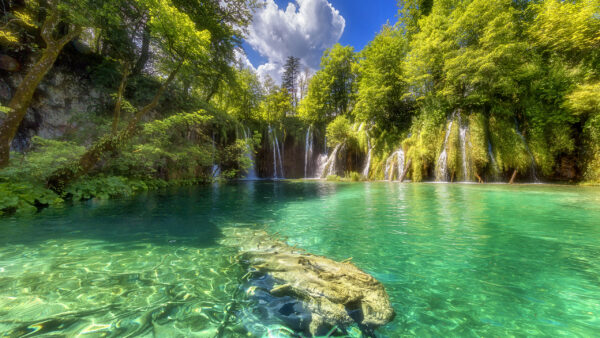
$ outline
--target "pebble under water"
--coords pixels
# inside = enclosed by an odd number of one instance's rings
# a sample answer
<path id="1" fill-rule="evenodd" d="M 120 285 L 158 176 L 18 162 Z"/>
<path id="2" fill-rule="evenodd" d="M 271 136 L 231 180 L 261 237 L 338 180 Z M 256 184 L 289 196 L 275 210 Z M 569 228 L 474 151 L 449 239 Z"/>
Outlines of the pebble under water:
<path id="1" fill-rule="evenodd" d="M 394 321 L 376 331 L 376 336 L 595 336 L 600 330 L 600 188 L 535 185 L 522 186 L 450 184 L 344 183 L 312 181 L 247 181 L 238 183 L 186 188 L 145 194 L 128 199 L 104 201 L 93 200 L 57 209 L 48 209 L 34 216 L 0 219 L 0 333 L 7 336 L 51 335 L 191 337 L 294 336 L 294 332 L 249 294 L 248 283 L 241 278 L 246 273 L 235 260 L 239 249 L 226 237 L 232 228 L 260 228 L 312 253 L 340 260 L 351 258 L 355 265 L 384 283 L 397 315 Z M 349 328 L 348 336 L 362 336 L 358 328 Z"/>

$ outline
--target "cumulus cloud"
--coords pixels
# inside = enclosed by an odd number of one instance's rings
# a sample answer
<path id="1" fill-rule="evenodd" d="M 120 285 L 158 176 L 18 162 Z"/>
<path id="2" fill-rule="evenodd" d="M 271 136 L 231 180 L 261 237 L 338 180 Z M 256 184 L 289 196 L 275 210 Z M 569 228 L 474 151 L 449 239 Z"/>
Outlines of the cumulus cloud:
<path id="1" fill-rule="evenodd" d="M 264 79 L 265 74 L 271 76 L 276 82 L 280 82 L 283 69 L 283 65 L 288 56 L 299 57 L 304 65 L 314 70 L 318 67 L 323 51 L 338 42 L 345 28 L 345 21 L 338 11 L 326 0 L 295 0 L 295 4 L 290 2 L 284 10 L 279 8 L 273 0 L 264 0 L 264 6 L 255 12 L 253 22 L 249 28 L 249 34 L 246 40 L 252 47 L 268 60 L 266 63 L 257 67 L 258 74 Z"/>

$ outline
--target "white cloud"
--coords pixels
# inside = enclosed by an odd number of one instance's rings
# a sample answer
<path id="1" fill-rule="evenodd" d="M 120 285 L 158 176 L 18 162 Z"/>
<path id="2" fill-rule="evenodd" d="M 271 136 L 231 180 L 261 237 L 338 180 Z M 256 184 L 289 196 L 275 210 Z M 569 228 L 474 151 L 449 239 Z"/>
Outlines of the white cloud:
<path id="1" fill-rule="evenodd" d="M 247 68 L 251 70 L 256 72 L 256 69 L 250 61 L 247 56 L 243 50 L 244 49 L 237 49 L 237 47 L 234 51 L 234 56 L 237 61 L 242 67 Z"/>
<path id="2" fill-rule="evenodd" d="M 295 0 L 295 4 L 290 2 L 285 10 L 280 9 L 273 0 L 264 0 L 264 6 L 256 11 L 253 22 L 249 28 L 248 43 L 263 56 L 267 58 L 268 62 L 258 67 L 257 71 L 260 76 L 269 75 L 277 82 L 281 81 L 282 68 L 288 56 L 299 57 L 303 64 L 314 70 L 318 67 L 323 51 L 338 42 L 344 30 L 345 21 L 338 11 L 326 0 Z"/>

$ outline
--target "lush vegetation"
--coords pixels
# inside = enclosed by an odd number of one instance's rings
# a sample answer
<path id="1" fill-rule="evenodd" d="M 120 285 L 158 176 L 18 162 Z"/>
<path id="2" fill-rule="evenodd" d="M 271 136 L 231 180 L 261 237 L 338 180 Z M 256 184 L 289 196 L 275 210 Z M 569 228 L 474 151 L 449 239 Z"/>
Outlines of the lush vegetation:
<path id="1" fill-rule="evenodd" d="M 391 163 L 399 164 L 399 151 L 405 154 L 406 178 L 417 181 L 437 178 L 442 157 L 450 180 L 482 180 L 518 178 L 600 182 L 600 1 L 412 0 L 399 2 L 399 22 L 387 26 L 361 51 L 337 44 L 324 53 L 319 70 L 310 78 L 297 57 L 288 57 L 281 87 L 269 78 L 261 82 L 253 71 L 242 68 L 235 56 L 251 19 L 256 2 L 243 0 L 220 1 L 140 0 L 5 1 L 0 43 L 2 53 L 30 66 L 21 71 L 23 79 L 10 98 L 0 106 L 0 213 L 29 212 L 68 200 L 122 196 L 171 184 L 189 184 L 241 177 L 252 164 L 249 156 L 258 151 L 266 162 L 275 162 L 275 141 L 304 153 L 306 130 L 331 150 L 339 144 L 348 159 L 344 167 L 326 178 L 336 180 L 344 174 L 349 180 L 399 178 L 400 174 L 387 176 Z M 61 58 L 77 61 L 70 71 L 84 73 L 109 100 L 99 100 L 96 110 L 79 115 L 76 129 L 53 141 L 34 136 L 25 153 L 8 151 L 39 85 Z M 368 156 L 370 166 L 366 177 L 360 177 Z"/>
<path id="2" fill-rule="evenodd" d="M 320 69 L 310 81 L 308 96 L 300 103 L 300 115 L 309 123 L 331 123 L 331 142 L 342 142 L 357 124 L 366 123 L 376 148 L 370 177 L 382 179 L 386 158 L 400 148 L 406 152 L 409 174 L 415 182 L 434 177 L 441 153 L 445 151 L 450 178 L 471 180 L 484 176 L 509 177 L 515 172 L 528 181 L 532 178 L 600 180 L 598 141 L 600 58 L 600 1 L 566 1 L 551 0 L 535 2 L 506 0 L 440 1 L 401 1 L 400 20 L 395 26 L 386 26 L 364 50 L 356 53 L 349 47 L 335 46 L 324 55 Z M 464 161 L 468 169 L 460 168 Z"/>

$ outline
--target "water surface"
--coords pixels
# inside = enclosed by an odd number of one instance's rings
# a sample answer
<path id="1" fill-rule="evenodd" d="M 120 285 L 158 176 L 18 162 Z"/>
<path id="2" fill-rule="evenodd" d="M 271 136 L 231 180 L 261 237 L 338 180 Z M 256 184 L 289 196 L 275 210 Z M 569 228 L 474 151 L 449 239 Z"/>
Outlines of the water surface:
<path id="1" fill-rule="evenodd" d="M 253 305 L 239 289 L 243 272 L 235 261 L 236 246 L 226 245 L 228 228 L 261 227 L 311 252 L 340 260 L 351 257 L 355 264 L 384 283 L 398 316 L 394 321 L 376 332 L 380 336 L 504 336 L 508 335 L 593 336 L 600 330 L 600 189 L 584 187 L 370 183 L 308 182 L 250 182 L 189 188 L 153 193 L 123 200 L 92 201 L 43 212 L 30 218 L 0 219 L 0 332 L 14 336 L 29 334 L 89 334 L 93 336 L 188 336 L 213 337 L 220 331 L 224 336 L 261 335 L 287 335 L 276 319 L 256 318 Z"/>

